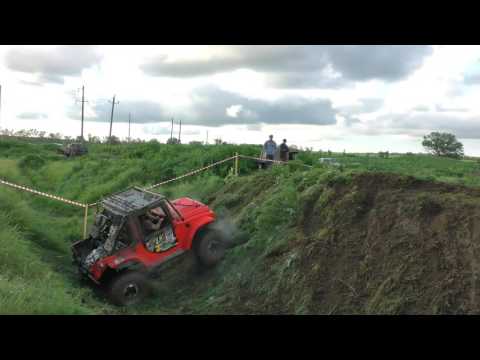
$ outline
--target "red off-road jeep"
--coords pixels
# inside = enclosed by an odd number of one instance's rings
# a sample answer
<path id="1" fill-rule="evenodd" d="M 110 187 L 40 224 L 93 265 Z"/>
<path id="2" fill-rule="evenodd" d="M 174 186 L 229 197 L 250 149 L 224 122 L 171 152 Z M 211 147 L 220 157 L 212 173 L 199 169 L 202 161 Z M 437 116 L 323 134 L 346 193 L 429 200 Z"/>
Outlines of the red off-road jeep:
<path id="1" fill-rule="evenodd" d="M 141 302 L 149 293 L 149 278 L 158 273 L 168 261 L 193 249 L 200 264 L 207 267 L 215 265 L 224 257 L 226 246 L 225 235 L 214 227 L 215 214 L 208 206 L 189 198 L 182 198 L 171 202 L 162 195 L 136 188 L 132 188 L 126 191 L 112 195 L 102 200 L 100 209 L 97 213 L 94 223 L 87 238 L 74 243 L 72 247 L 74 261 L 78 266 L 80 273 L 106 288 L 112 302 L 118 305 L 129 305 Z"/>

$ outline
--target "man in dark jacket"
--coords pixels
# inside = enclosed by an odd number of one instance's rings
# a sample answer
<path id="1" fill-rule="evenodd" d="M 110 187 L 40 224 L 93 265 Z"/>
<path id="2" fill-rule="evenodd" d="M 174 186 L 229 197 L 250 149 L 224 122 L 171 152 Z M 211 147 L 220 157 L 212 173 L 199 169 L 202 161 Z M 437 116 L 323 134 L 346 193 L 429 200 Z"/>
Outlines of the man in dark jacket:
<path id="1" fill-rule="evenodd" d="M 285 162 L 288 161 L 289 155 L 289 149 L 286 143 L 288 141 L 285 139 L 283 139 L 283 143 L 280 146 L 280 160 Z"/>

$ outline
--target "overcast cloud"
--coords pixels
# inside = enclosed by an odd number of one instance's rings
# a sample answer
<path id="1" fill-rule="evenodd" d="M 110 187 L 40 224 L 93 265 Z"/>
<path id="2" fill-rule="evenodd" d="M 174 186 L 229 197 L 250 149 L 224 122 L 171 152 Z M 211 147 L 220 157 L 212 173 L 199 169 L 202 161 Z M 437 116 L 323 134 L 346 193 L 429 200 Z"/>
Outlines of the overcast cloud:
<path id="1" fill-rule="evenodd" d="M 11 70 L 37 75 L 38 83 L 51 83 L 64 84 L 64 76 L 76 76 L 81 75 L 82 70 L 100 62 L 102 57 L 96 46 L 89 46 L 71 45 L 69 46 L 60 46 L 53 49 L 31 48 L 27 48 L 19 47 L 10 49 L 6 54 L 5 58 L 6 66 Z"/>
<path id="2" fill-rule="evenodd" d="M 169 120 L 168 115 L 160 104 L 152 101 L 136 101 L 124 100 L 115 105 L 114 110 L 114 121 L 118 123 L 119 122 L 128 123 L 129 119 L 129 114 L 135 114 L 131 116 L 131 121 L 139 124 L 163 122 Z M 108 101 L 104 100 L 95 103 L 91 107 L 92 113 L 85 115 L 85 119 L 89 121 L 104 122 L 110 122 L 112 107 L 112 103 Z M 78 105 L 71 105 L 68 113 L 69 117 L 78 120 L 81 118 Z"/>
<path id="3" fill-rule="evenodd" d="M 457 114 L 449 114 L 434 112 L 414 112 L 407 114 L 390 114 L 387 116 L 381 116 L 377 118 L 375 122 L 363 123 L 355 130 L 362 134 L 378 136 L 385 135 L 408 135 L 421 137 L 432 131 L 447 132 L 455 134 L 458 138 L 469 139 L 480 139 L 480 124 L 477 117 L 456 115 Z"/>
<path id="4" fill-rule="evenodd" d="M 210 75 L 245 68 L 265 73 L 271 86 L 288 88 L 337 87 L 355 81 L 381 80 L 390 82 L 405 78 L 420 67 L 426 57 L 432 54 L 432 47 L 415 45 L 370 46 L 362 45 L 347 46 L 329 45 L 305 46 L 281 46 L 250 45 L 246 46 L 231 46 L 219 54 L 215 54 L 206 59 L 171 61 L 168 56 L 163 54 L 152 58 L 141 65 L 142 70 L 149 75 L 184 78 Z"/>
<path id="5" fill-rule="evenodd" d="M 194 89 L 190 95 L 190 105 L 182 109 L 176 109 L 174 119 L 181 119 L 183 124 L 208 126 L 213 127 L 232 124 L 305 124 L 328 125 L 336 124 L 335 112 L 329 99 L 319 99 L 311 100 L 300 97 L 287 97 L 272 101 L 250 99 L 234 93 L 222 90 L 213 86 Z M 130 101 L 126 100 L 116 105 L 114 111 L 114 122 L 128 122 L 128 117 L 130 112 L 134 113 L 133 122 L 141 124 L 163 122 L 170 121 L 173 111 L 168 105 L 149 101 Z M 89 121 L 110 122 L 112 104 L 104 101 L 93 105 L 93 114 L 84 117 Z M 71 106 L 69 113 L 70 118 L 80 119 L 78 106 Z"/>
<path id="6" fill-rule="evenodd" d="M 79 121 L 81 112 L 79 88 L 84 84 L 88 101 L 85 105 L 86 133 L 102 136 L 108 134 L 111 109 L 110 99 L 116 93 L 113 131 L 118 137 L 128 134 L 128 115 L 132 115 L 133 137 L 165 139 L 169 136 L 171 118 L 182 121 L 182 140 L 204 140 L 208 129 L 210 138 L 219 137 L 228 142 L 242 143 L 246 142 L 261 143 L 269 133 L 299 145 L 343 151 L 385 150 L 398 151 L 421 151 L 421 137 L 429 131 L 450 131 L 462 139 L 480 139 L 480 104 L 478 97 L 480 78 L 480 46 L 380 45 L 346 46 L 342 45 L 228 46 L 109 46 L 70 45 L 66 46 L 0 46 L 0 84 L 2 88 L 2 106 L 0 116 L 0 127 L 18 129 L 35 127 L 39 130 L 58 132 L 74 137 L 79 135 Z M 465 152 L 480 155 L 480 142 L 471 141 Z"/>
<path id="7" fill-rule="evenodd" d="M 465 76 L 464 80 L 465 84 L 470 85 L 475 85 L 480 84 L 480 74 L 473 74 Z"/>
<path id="8" fill-rule="evenodd" d="M 384 104 L 384 100 L 380 98 L 364 98 L 359 100 L 359 104 L 352 105 L 340 107 L 341 112 L 347 114 L 360 114 L 371 113 L 380 110 Z"/>
<path id="9" fill-rule="evenodd" d="M 20 119 L 33 119 L 31 120 L 40 119 L 47 119 L 48 117 L 48 115 L 44 113 L 32 112 L 25 112 L 17 115 L 17 118 Z"/>

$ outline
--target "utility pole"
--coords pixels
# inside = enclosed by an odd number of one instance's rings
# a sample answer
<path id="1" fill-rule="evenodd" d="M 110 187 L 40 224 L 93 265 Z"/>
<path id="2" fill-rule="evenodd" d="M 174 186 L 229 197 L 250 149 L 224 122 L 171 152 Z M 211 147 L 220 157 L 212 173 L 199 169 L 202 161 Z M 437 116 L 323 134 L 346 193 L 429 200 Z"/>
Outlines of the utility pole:
<path id="1" fill-rule="evenodd" d="M 171 134 L 170 141 L 172 144 L 173 138 L 173 128 L 174 120 L 172 117 L 171 122 Z"/>
<path id="2" fill-rule="evenodd" d="M 84 86 L 82 86 L 82 97 L 81 104 L 82 102 L 81 117 L 81 140 L 83 143 L 84 139 L 83 133 L 84 127 L 84 103 L 89 101 L 85 101 L 84 92 Z"/>
<path id="3" fill-rule="evenodd" d="M 129 113 L 129 120 L 128 125 L 129 123 L 128 128 L 128 143 L 130 143 L 130 131 L 131 117 L 131 113 Z"/>
<path id="4" fill-rule="evenodd" d="M 206 144 L 208 144 L 208 131 L 207 129 L 206 136 Z"/>
<path id="5" fill-rule="evenodd" d="M 180 138 L 181 140 L 181 119 L 179 122 L 179 132 L 178 141 L 179 145 L 181 143 Z"/>
<path id="6" fill-rule="evenodd" d="M 110 123 L 109 140 L 110 144 L 112 140 L 112 129 L 113 119 L 114 109 L 114 105 L 119 103 L 120 102 L 115 102 L 115 94 L 113 97 L 112 103 L 111 118 Z"/>

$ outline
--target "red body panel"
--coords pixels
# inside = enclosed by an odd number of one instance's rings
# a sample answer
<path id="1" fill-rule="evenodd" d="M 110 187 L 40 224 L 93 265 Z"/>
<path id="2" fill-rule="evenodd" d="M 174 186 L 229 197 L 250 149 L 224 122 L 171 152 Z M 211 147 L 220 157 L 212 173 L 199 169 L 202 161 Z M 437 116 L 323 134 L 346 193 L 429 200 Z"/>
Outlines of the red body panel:
<path id="1" fill-rule="evenodd" d="M 205 205 L 189 198 L 181 198 L 172 202 L 178 212 L 182 215 L 183 220 L 172 210 L 172 225 L 177 241 L 177 245 L 172 248 L 160 253 L 156 253 L 148 251 L 143 242 L 139 242 L 131 247 L 123 249 L 113 255 L 104 258 L 96 262 L 90 269 L 91 274 L 97 281 L 101 278 L 103 274 L 108 268 L 115 269 L 124 264 L 132 262 L 139 263 L 147 270 L 157 266 L 167 260 L 173 255 L 180 251 L 187 251 L 191 249 L 193 240 L 198 230 L 207 224 L 215 221 L 215 214 Z"/>

